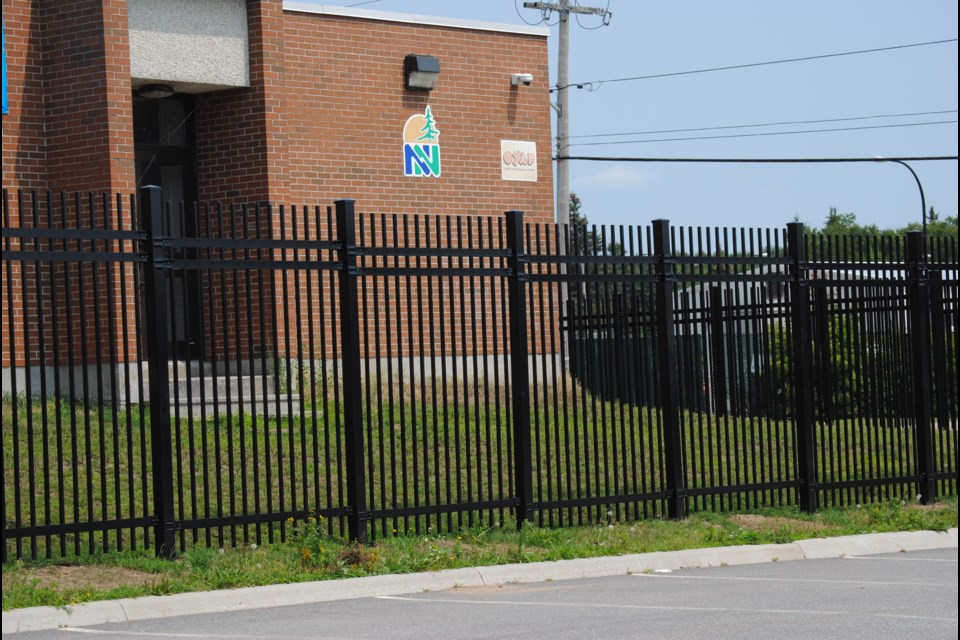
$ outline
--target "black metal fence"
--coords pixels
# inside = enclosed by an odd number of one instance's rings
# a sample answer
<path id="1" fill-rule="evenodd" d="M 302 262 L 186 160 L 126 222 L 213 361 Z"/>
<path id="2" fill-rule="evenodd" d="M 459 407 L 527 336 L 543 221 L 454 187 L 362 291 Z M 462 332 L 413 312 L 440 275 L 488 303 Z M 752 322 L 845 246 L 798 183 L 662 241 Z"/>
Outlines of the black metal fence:
<path id="1" fill-rule="evenodd" d="M 147 546 L 169 555 L 191 545 L 222 546 L 283 540 L 298 523 L 313 517 L 331 533 L 358 539 L 532 520 L 550 526 L 796 504 L 802 508 L 957 494 L 957 239 L 881 238 L 805 237 L 799 224 L 780 230 L 672 228 L 664 220 L 647 227 L 570 228 L 524 222 L 520 211 L 490 218 L 356 214 L 351 201 L 338 201 L 335 208 L 163 203 L 158 190 L 146 189 L 136 199 L 3 193 L 3 555 L 59 557 Z"/>

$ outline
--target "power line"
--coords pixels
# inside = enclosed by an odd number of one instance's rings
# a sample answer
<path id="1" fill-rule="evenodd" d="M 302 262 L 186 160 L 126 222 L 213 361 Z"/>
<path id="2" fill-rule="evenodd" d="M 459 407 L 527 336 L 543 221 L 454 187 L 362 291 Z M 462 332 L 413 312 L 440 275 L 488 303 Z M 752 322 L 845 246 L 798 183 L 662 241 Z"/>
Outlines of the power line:
<path id="1" fill-rule="evenodd" d="M 957 42 L 958 38 L 948 39 L 852 51 L 825 54 L 734 65 L 648 75 L 571 83 L 563 87 L 553 88 L 551 92 L 561 88 L 575 87 L 582 88 L 592 85 L 598 86 L 601 84 L 653 79 L 740 69 L 815 60 L 880 52 L 927 46 Z"/>
<path id="2" fill-rule="evenodd" d="M 572 161 L 629 162 L 658 163 L 750 163 L 754 164 L 775 163 L 847 163 L 925 161 L 958 161 L 958 155 L 951 156 L 928 156 L 896 157 L 879 156 L 869 158 L 859 157 L 837 158 L 671 158 L 637 157 L 587 156 L 568 156 L 561 159 Z"/>
<path id="3" fill-rule="evenodd" d="M 775 126 L 784 126 L 806 124 L 816 124 L 834 122 L 859 121 L 872 119 L 910 117 L 932 115 L 938 115 L 959 112 L 955 109 L 947 110 L 892 114 L 884 114 L 839 118 L 761 123 L 706 127 L 646 131 L 615 133 L 573 135 L 569 138 L 589 138 L 614 137 L 632 135 L 650 135 L 670 133 L 677 133 L 764 127 Z"/>
<path id="4" fill-rule="evenodd" d="M 635 144 L 693 140 L 702 140 L 759 137 L 803 134 L 878 129 L 910 127 L 949 124 L 956 124 L 957 120 L 942 121 L 865 126 L 859 127 L 850 127 L 778 132 L 767 132 L 743 134 L 735 134 L 712 136 L 700 136 L 635 140 L 600 142 L 572 143 L 567 146 L 589 146 Z"/>
<path id="5" fill-rule="evenodd" d="M 921 182 L 916 172 L 907 162 L 934 161 L 956 161 L 960 158 L 953 156 L 932 156 L 890 157 L 876 156 L 872 158 L 855 157 L 843 158 L 660 158 L 626 157 L 571 156 L 561 159 L 567 161 L 575 160 L 609 162 L 677 163 L 704 163 L 717 164 L 721 163 L 740 164 L 798 164 L 802 163 L 811 164 L 844 163 L 895 163 L 903 166 L 911 173 L 917 185 L 921 199 L 922 233 L 925 240 L 927 232 L 927 214 L 925 196 Z M 554 158 L 558 161 L 562 158 Z"/>

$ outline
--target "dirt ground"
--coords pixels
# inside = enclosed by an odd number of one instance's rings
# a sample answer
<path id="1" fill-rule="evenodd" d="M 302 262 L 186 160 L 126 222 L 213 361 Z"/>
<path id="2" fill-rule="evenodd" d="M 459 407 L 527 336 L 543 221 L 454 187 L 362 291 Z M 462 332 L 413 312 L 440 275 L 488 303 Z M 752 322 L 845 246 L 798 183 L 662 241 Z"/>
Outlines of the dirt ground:
<path id="1" fill-rule="evenodd" d="M 81 590 L 98 591 L 114 589 L 122 586 L 139 585 L 151 585 L 163 576 L 114 566 L 67 566 L 53 566 L 31 569 L 27 575 L 21 575 L 20 579 L 25 579 L 32 582 L 36 581 L 38 587 L 52 588 L 61 591 Z M 3 588 L 7 587 L 9 582 L 14 579 L 10 573 L 4 573 L 2 580 Z"/>
<path id="2" fill-rule="evenodd" d="M 830 528 L 825 523 L 782 517 L 768 517 L 760 515 L 750 514 L 738 514 L 730 517 L 731 521 L 744 529 L 751 530 L 768 530 L 782 528 L 796 529 L 809 532 L 821 531 Z"/>

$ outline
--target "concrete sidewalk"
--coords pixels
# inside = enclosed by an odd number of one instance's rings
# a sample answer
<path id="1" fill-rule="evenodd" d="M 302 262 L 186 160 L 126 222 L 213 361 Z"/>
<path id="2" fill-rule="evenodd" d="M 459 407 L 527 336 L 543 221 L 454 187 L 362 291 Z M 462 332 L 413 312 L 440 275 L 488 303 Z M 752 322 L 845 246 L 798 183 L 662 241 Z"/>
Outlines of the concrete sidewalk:
<path id="1" fill-rule="evenodd" d="M 686 568 L 749 564 L 958 547 L 958 532 L 955 527 L 947 532 L 898 532 L 802 540 L 786 544 L 725 547 L 619 556 L 456 569 L 427 573 L 391 575 L 180 594 L 94 602 L 66 608 L 38 607 L 2 612 L 2 631 L 4 635 L 25 631 L 53 629 L 64 626 L 85 626 L 193 614 L 222 612 L 348 599 L 446 590 L 451 588 L 625 575 Z"/>

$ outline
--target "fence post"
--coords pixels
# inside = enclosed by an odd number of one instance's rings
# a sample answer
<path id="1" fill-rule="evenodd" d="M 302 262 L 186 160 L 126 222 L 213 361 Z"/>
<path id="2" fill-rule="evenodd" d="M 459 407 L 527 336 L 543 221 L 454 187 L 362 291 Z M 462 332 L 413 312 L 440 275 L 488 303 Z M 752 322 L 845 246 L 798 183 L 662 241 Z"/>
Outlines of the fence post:
<path id="1" fill-rule="evenodd" d="M 796 428 L 796 467 L 799 478 L 799 501 L 801 510 L 813 514 L 818 508 L 818 494 L 814 450 L 812 374 L 810 293 L 804 232 L 802 223 L 787 223 L 787 243 L 791 260 L 790 269 L 791 312 L 792 326 L 792 353 L 793 357 L 792 378 L 794 409 Z"/>
<path id="2" fill-rule="evenodd" d="M 918 492 L 921 504 L 930 504 L 936 501 L 936 483 L 934 477 L 934 467 L 931 416 L 932 411 L 930 393 L 931 385 L 930 294 L 923 234 L 919 231 L 907 232 L 908 299 L 909 303 L 913 383 L 914 409 L 916 423 L 914 433 L 917 458 L 917 469 L 919 477 Z"/>
<path id="3" fill-rule="evenodd" d="M 367 507 L 364 468 L 361 362 L 359 333 L 358 276 L 356 261 L 357 252 L 355 226 L 354 200 L 343 199 L 335 201 L 340 260 L 339 283 L 340 322 L 343 376 L 343 391 L 348 509 L 348 531 L 350 539 L 365 544 L 367 540 L 367 525 L 369 514 Z"/>
<path id="4" fill-rule="evenodd" d="M 933 269 L 929 274 L 930 305 L 931 311 L 930 316 L 932 325 L 931 336 L 932 340 L 933 368 L 933 384 L 936 394 L 936 424 L 941 430 L 949 424 L 948 409 L 948 396 L 950 389 L 946 365 L 947 352 L 942 271 Z"/>
<path id="5" fill-rule="evenodd" d="M 670 229 L 669 220 L 653 220 L 654 256 L 656 260 L 656 327 L 659 373 L 659 389 L 658 400 L 660 404 L 664 442 L 666 485 L 668 496 L 668 517 L 675 519 L 684 519 L 686 514 L 686 492 L 679 418 L 679 380 L 674 321 L 674 269 L 670 239 Z"/>
<path id="6" fill-rule="evenodd" d="M 509 252 L 508 261 L 509 274 L 507 283 L 509 319 L 509 333 L 511 372 L 511 395 L 513 424 L 515 485 L 517 493 L 516 517 L 518 531 L 525 521 L 532 521 L 534 512 L 532 474 L 530 427 L 530 409 L 525 282 L 529 281 L 524 272 L 525 256 L 523 237 L 523 211 L 506 211 L 506 241 Z"/>
<path id="7" fill-rule="evenodd" d="M 172 560 L 176 554 L 175 535 L 178 527 L 174 519 L 173 462 L 170 415 L 169 372 L 169 314 L 167 293 L 169 271 L 163 229 L 163 206 L 161 189 L 155 185 L 140 188 L 141 226 L 149 235 L 144 245 L 146 252 L 144 275 L 145 304 L 144 309 L 149 381 L 149 402 L 156 554 Z"/>

